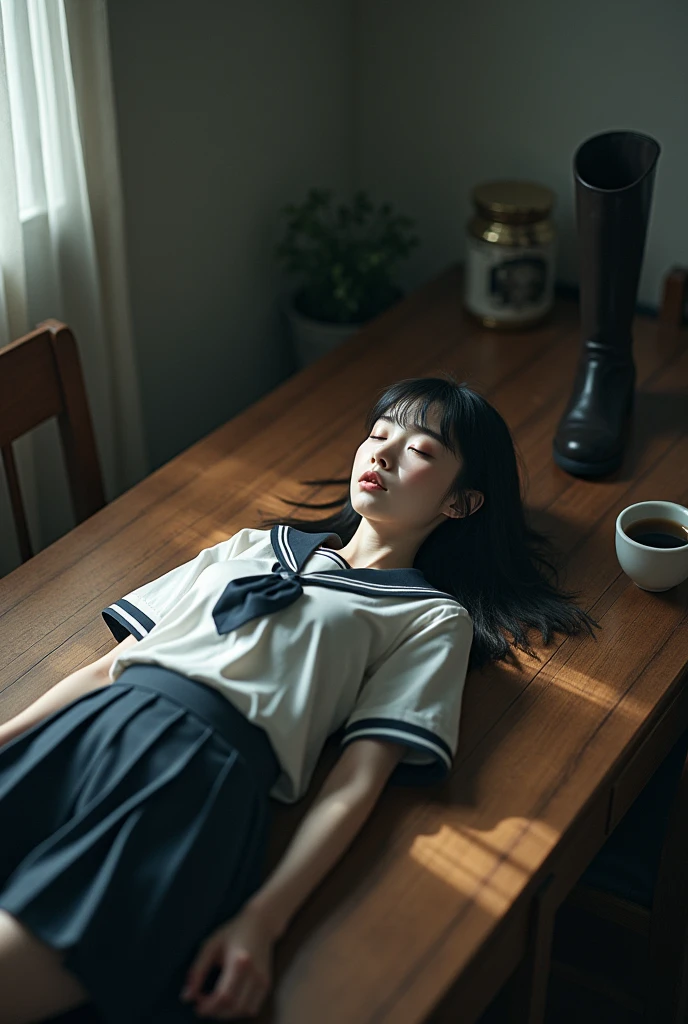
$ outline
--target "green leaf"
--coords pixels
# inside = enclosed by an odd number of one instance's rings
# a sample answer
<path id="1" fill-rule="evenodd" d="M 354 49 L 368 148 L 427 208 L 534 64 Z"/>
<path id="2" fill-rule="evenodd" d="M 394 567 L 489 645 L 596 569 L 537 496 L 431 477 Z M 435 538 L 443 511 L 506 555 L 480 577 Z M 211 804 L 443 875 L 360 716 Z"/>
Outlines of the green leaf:
<path id="1" fill-rule="evenodd" d="M 393 269 L 420 241 L 410 230 L 416 224 L 410 217 L 393 214 L 392 204 L 385 202 L 376 209 L 364 189 L 355 192 L 351 206 L 341 202 L 331 211 L 332 189 L 311 187 L 303 204 L 286 204 L 279 212 L 288 219 L 282 240 L 274 248 L 274 257 L 298 281 L 299 307 L 309 315 L 333 322 L 345 322 L 375 315 L 398 298 L 400 291 L 391 278 Z"/>

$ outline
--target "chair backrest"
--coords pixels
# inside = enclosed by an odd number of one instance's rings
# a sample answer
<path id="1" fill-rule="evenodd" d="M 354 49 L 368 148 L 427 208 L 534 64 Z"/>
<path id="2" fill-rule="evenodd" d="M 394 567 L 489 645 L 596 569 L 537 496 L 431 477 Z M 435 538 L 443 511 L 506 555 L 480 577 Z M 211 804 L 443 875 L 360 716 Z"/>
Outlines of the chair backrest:
<path id="1" fill-rule="evenodd" d="M 52 416 L 56 416 L 64 455 L 73 510 L 77 522 L 82 522 L 105 504 L 102 477 L 77 345 L 67 324 L 51 319 L 43 322 L 33 331 L 0 349 L 0 444 L 21 558 L 25 562 L 33 555 L 11 443 Z"/>

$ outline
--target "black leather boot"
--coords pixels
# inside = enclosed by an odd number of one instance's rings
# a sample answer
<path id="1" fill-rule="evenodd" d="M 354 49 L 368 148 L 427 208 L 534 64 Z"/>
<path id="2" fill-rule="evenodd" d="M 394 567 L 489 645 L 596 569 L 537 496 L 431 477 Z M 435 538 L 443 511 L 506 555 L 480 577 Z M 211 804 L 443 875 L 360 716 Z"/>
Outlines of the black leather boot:
<path id="1" fill-rule="evenodd" d="M 631 331 L 650 210 L 656 164 L 661 148 L 653 138 L 636 132 L 614 131 L 591 137 L 581 145 L 573 156 L 579 248 L 582 345 L 572 393 L 557 429 L 553 443 L 553 457 L 558 466 L 574 475 L 595 477 L 612 472 L 621 465 L 635 392 L 635 375 Z"/>

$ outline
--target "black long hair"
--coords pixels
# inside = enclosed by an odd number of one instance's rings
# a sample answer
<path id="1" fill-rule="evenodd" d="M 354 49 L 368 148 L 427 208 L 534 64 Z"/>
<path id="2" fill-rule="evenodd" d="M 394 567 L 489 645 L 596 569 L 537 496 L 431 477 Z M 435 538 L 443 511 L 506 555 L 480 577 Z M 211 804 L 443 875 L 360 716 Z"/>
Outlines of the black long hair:
<path id="1" fill-rule="evenodd" d="M 420 422 L 425 425 L 428 406 L 438 403 L 442 410 L 440 431 L 445 448 L 462 457 L 462 466 L 444 498 L 454 497 L 464 518 L 444 520 L 425 539 L 418 550 L 413 564 L 435 588 L 454 596 L 471 614 L 474 630 L 468 670 L 497 661 L 517 662 L 512 646 L 540 659 L 527 640 L 527 628 L 537 628 L 547 646 L 554 631 L 573 636 L 585 629 L 594 637 L 591 626 L 602 627 L 581 608 L 568 602 L 579 594 L 558 589 L 559 567 L 554 564 L 550 537 L 527 524 L 514 443 L 506 422 L 489 402 L 465 383 L 458 383 L 451 373 L 442 370 L 441 376 L 400 380 L 384 390 L 366 416 L 365 431 L 369 436 L 378 418 L 386 412 L 404 427 L 410 410 L 418 410 Z M 263 519 L 260 528 L 267 529 L 281 522 L 306 532 L 335 532 L 346 546 L 363 518 L 353 508 L 349 494 L 350 478 L 301 481 L 303 485 L 347 485 L 346 495 L 324 504 L 280 500 L 292 506 L 324 509 L 342 505 L 338 511 L 318 520 L 287 517 Z M 475 489 L 484 494 L 483 505 L 469 516 L 464 490 Z M 545 567 L 553 574 L 553 583 L 546 578 Z"/>

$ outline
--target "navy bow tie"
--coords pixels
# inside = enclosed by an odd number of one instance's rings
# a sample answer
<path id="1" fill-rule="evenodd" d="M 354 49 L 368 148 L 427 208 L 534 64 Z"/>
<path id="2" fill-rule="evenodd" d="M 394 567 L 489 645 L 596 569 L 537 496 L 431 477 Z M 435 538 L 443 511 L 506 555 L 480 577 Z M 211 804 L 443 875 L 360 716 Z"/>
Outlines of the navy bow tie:
<path id="1" fill-rule="evenodd" d="M 284 527 L 274 527 L 272 533 L 273 547 L 279 559 L 270 573 L 241 577 L 229 583 L 216 603 L 212 613 L 218 634 L 225 634 L 251 620 L 279 610 L 294 602 L 304 591 L 298 575 L 299 571 L 315 549 L 334 537 L 338 547 L 343 546 L 338 534 L 326 533 L 308 534 L 291 530 L 288 545 L 286 539 L 286 533 L 278 534 Z"/>
<path id="2" fill-rule="evenodd" d="M 228 584 L 213 609 L 213 616 L 218 634 L 225 634 L 256 617 L 265 615 L 285 607 L 297 599 L 304 590 L 296 574 L 280 574 L 272 573 L 243 577 Z"/>

